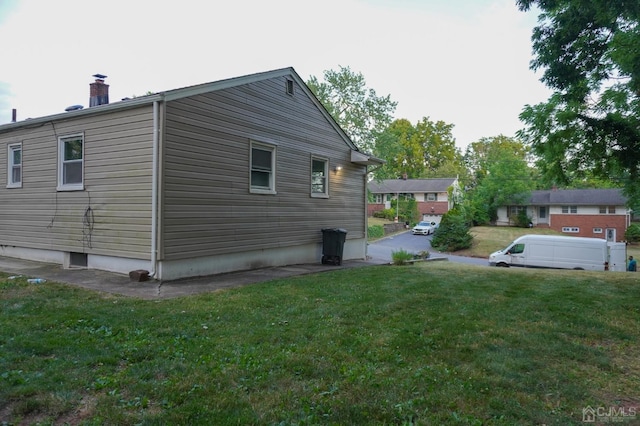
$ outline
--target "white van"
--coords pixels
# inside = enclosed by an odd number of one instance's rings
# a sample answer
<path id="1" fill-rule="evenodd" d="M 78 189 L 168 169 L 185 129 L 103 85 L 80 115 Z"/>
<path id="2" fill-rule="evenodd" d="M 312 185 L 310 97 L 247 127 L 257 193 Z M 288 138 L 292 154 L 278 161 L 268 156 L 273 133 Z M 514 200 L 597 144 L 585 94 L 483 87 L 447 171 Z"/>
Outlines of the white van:
<path id="1" fill-rule="evenodd" d="M 610 253 L 610 244 L 605 239 L 546 235 L 525 235 L 520 237 L 503 249 L 491 254 L 489 258 L 489 265 L 507 267 L 512 266 L 584 270 L 603 271 L 609 269 Z M 615 253 L 620 253 L 619 246 L 625 243 L 613 243 L 617 249 Z M 626 247 L 622 256 L 626 256 Z"/>

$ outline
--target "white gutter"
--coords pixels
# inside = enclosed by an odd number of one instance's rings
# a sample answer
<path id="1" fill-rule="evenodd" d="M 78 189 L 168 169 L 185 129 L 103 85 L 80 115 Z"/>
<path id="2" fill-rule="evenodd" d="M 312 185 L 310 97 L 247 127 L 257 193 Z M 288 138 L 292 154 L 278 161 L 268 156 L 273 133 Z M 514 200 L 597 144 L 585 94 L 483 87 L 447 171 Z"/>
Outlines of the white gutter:
<path id="1" fill-rule="evenodd" d="M 159 120 L 159 101 L 155 100 L 153 103 L 153 141 L 152 164 L 152 208 L 151 235 L 151 270 L 148 277 L 153 277 L 156 275 L 158 252 L 157 248 L 158 232 L 157 228 L 158 218 L 158 183 L 159 175 L 158 170 L 159 158 Z"/>

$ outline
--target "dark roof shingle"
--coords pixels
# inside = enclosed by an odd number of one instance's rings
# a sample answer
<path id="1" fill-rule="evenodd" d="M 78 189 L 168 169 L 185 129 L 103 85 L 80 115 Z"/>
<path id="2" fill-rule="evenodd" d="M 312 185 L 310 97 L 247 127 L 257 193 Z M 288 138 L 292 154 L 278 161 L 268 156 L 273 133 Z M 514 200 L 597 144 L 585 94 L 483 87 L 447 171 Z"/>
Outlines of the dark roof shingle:
<path id="1" fill-rule="evenodd" d="M 569 189 L 567 190 L 540 190 L 532 191 L 529 203 L 531 205 L 621 205 L 625 205 L 627 200 L 620 189 Z"/>
<path id="2" fill-rule="evenodd" d="M 436 178 L 432 179 L 392 179 L 384 180 L 380 182 L 372 181 L 368 183 L 368 189 L 373 193 L 380 193 L 384 194 L 393 193 L 423 193 L 446 192 L 448 188 L 456 182 L 457 178 Z"/>

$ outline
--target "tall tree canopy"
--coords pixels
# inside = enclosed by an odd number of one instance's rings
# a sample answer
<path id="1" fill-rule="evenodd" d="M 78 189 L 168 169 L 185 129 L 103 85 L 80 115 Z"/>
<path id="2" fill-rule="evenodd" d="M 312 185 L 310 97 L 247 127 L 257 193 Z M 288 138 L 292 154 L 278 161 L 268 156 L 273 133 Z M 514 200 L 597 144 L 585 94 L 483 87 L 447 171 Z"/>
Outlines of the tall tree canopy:
<path id="1" fill-rule="evenodd" d="M 375 155 L 388 161 L 383 167 L 374 171 L 375 179 L 389 179 L 396 178 L 405 174 L 412 178 L 454 177 L 464 172 L 464 166 L 461 155 L 455 146 L 455 139 L 452 134 L 453 125 L 440 121 L 434 122 L 425 117 L 414 126 L 407 119 L 400 119 L 393 121 L 385 131 L 377 138 L 374 150 Z"/>
<path id="2" fill-rule="evenodd" d="M 473 220 L 481 224 L 497 220 L 497 211 L 499 207 L 524 203 L 535 185 L 535 180 L 532 178 L 534 171 L 527 163 L 528 153 L 526 147 L 520 142 L 502 135 L 497 137 L 485 138 L 468 146 L 465 156 L 469 169 L 473 172 L 473 181 L 469 188 L 470 192 L 467 200 Z"/>
<path id="3" fill-rule="evenodd" d="M 306 83 L 336 121 L 345 131 L 355 144 L 362 150 L 369 153 L 373 153 L 376 139 L 392 121 L 397 103 L 391 100 L 390 95 L 384 96 L 378 96 L 374 89 L 367 88 L 364 76 L 360 73 L 355 73 L 348 67 L 340 66 L 340 70 L 324 70 L 324 81 L 320 81 L 313 75 Z"/>
<path id="4" fill-rule="evenodd" d="M 639 199 L 640 190 L 637 186 L 640 166 L 640 1 L 564 0 L 515 0 L 520 10 L 527 11 L 536 5 L 541 11 L 538 25 L 534 30 L 532 38 L 535 57 L 531 64 L 533 70 L 544 70 L 542 81 L 555 91 L 547 102 L 525 107 L 520 117 L 527 127 L 518 134 L 520 138 L 530 143 L 535 153 L 542 159 L 539 166 L 544 175 L 560 184 L 569 184 L 573 181 L 599 176 L 615 179 L 625 184 L 625 190 L 629 199 Z"/>

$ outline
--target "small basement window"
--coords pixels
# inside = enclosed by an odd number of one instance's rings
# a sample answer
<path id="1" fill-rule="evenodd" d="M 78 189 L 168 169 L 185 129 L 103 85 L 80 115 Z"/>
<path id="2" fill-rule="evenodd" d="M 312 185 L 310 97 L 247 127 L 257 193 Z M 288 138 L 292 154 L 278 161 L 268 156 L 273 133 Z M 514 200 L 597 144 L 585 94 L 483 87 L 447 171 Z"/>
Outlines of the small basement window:
<path id="1" fill-rule="evenodd" d="M 86 253 L 70 252 L 69 255 L 69 266 L 72 267 L 79 267 L 86 268 L 88 264 L 87 255 Z"/>

